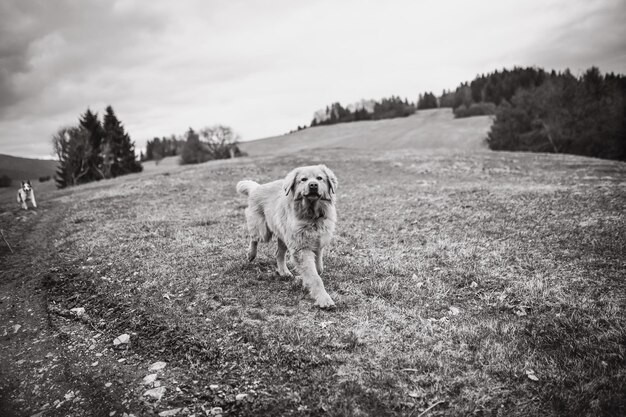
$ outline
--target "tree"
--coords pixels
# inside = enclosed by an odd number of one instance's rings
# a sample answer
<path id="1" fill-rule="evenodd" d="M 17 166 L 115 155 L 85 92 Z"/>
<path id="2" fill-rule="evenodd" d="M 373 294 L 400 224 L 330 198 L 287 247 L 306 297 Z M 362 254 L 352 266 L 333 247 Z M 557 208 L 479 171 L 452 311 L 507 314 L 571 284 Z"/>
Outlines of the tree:
<path id="1" fill-rule="evenodd" d="M 419 96 L 417 107 L 418 110 L 427 109 L 437 108 L 438 104 L 436 96 L 431 92 L 427 92 L 422 95 L 421 93 Z"/>
<path id="2" fill-rule="evenodd" d="M 0 177 L 0 187 L 10 187 L 12 183 L 12 179 L 7 175 L 5 174 L 1 176 Z"/>
<path id="3" fill-rule="evenodd" d="M 107 178 L 114 177 L 130 173 L 139 172 L 142 170 L 142 166 L 136 159 L 134 144 L 130 139 L 123 126 L 116 116 L 111 106 L 107 106 L 105 112 L 103 129 L 105 146 L 102 147 L 101 157 L 105 162 Z"/>
<path id="4" fill-rule="evenodd" d="M 181 153 L 180 163 L 184 165 L 185 164 L 194 164 L 204 162 L 208 160 L 207 153 L 201 144 L 199 135 L 190 127 L 185 136 L 186 140 Z"/>
<path id="5" fill-rule="evenodd" d="M 191 164 L 200 163 L 215 159 L 221 159 L 238 157 L 243 155 L 238 146 L 238 142 L 239 136 L 229 127 L 221 125 L 217 125 L 201 129 L 198 134 L 190 127 L 185 136 L 186 139 L 181 151 L 180 164 Z"/>
<path id="6" fill-rule="evenodd" d="M 155 162 L 156 165 L 158 165 L 165 155 L 165 151 L 164 147 L 165 141 L 165 137 L 163 142 L 157 137 L 155 137 L 153 141 L 152 152 L 152 158 Z"/>
<path id="7" fill-rule="evenodd" d="M 57 187 L 62 188 L 105 178 L 109 178 L 128 173 L 141 171 L 141 164 L 136 159 L 133 143 L 114 113 L 112 107 L 108 105 L 104 119 L 104 126 L 100 123 L 97 113 L 93 113 L 89 108 L 80 118 L 78 126 L 60 128 L 52 137 L 53 150 L 59 161 L 59 166 L 55 175 Z"/>
<path id="8" fill-rule="evenodd" d="M 88 108 L 84 114 L 79 118 L 79 125 L 87 131 L 90 148 L 90 153 L 87 163 L 90 171 L 85 176 L 85 181 L 99 180 L 105 177 L 103 170 L 103 159 L 101 154 L 99 151 L 102 146 L 102 142 L 104 137 L 104 131 L 101 123 L 96 112 L 95 114 Z"/>
<path id="9" fill-rule="evenodd" d="M 364 100 L 351 106 L 344 107 L 338 102 L 333 103 L 331 106 L 327 106 L 325 110 L 321 110 L 316 112 L 310 126 L 312 127 L 332 124 L 366 120 L 375 120 L 409 116 L 415 112 L 416 108 L 414 104 L 409 102 L 407 98 L 403 99 L 399 97 L 392 96 L 389 98 L 384 98 L 379 102 L 371 100 Z M 436 97 L 432 96 L 436 103 Z"/>
<path id="10" fill-rule="evenodd" d="M 59 166 L 55 175 L 55 179 L 58 188 L 62 188 L 75 185 L 89 181 L 90 163 L 93 159 L 93 151 L 90 139 L 90 132 L 82 126 L 77 127 L 61 128 L 52 138 L 53 149 L 59 161 Z"/>
<path id="11" fill-rule="evenodd" d="M 177 139 L 175 135 L 171 135 L 169 138 L 165 137 L 161 138 L 155 137 L 151 140 L 147 140 L 146 149 L 145 160 L 152 160 L 159 161 L 164 157 L 180 155 L 185 140 Z"/>
<path id="12" fill-rule="evenodd" d="M 444 89 L 439 99 L 439 107 L 444 108 L 454 108 L 455 93 L 451 91 L 448 91 Z"/>
<path id="13" fill-rule="evenodd" d="M 544 70 L 532 67 L 523 68 L 519 67 L 515 67 L 511 70 L 504 69 L 500 71 L 497 70 L 492 73 L 477 75 L 474 80 L 469 83 L 463 83 L 458 87 L 454 93 L 453 105 L 450 106 L 449 96 L 444 91 L 440 99 L 440 107 L 450 107 L 457 108 L 463 105 L 469 109 L 473 103 L 481 103 L 486 102 L 499 104 L 504 100 L 511 102 L 512 98 L 520 88 L 525 89 L 537 87 L 543 83 L 548 75 Z"/>
<path id="14" fill-rule="evenodd" d="M 233 158 L 242 155 L 238 147 L 239 136 L 230 127 L 221 125 L 216 125 L 214 126 L 205 128 L 200 131 L 200 135 L 205 141 L 206 146 L 211 157 L 211 159 L 222 159 Z"/>
<path id="15" fill-rule="evenodd" d="M 561 74 L 553 73 L 537 87 L 531 79 L 530 88 L 520 88 L 509 103 L 505 101 L 497 108 L 495 120 L 486 140 L 490 148 L 496 150 L 530 151 L 558 153 L 567 153 L 613 159 L 626 160 L 626 77 L 602 76 L 597 68 L 592 68 L 579 78 L 575 78 L 568 70 Z"/>
<path id="16" fill-rule="evenodd" d="M 463 83 L 455 90 L 454 97 L 453 108 L 456 108 L 464 104 L 466 107 L 470 107 L 472 103 L 472 96 L 471 89 L 467 83 Z"/>

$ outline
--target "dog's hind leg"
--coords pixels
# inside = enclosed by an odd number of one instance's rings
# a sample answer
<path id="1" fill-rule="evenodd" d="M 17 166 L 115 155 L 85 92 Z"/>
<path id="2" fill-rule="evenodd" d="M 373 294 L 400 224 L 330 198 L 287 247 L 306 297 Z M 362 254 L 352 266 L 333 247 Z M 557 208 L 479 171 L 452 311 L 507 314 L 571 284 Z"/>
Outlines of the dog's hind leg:
<path id="1" fill-rule="evenodd" d="M 293 254 L 296 261 L 297 269 L 302 278 L 303 285 L 307 288 L 315 301 L 315 305 L 321 308 L 331 308 L 336 305 L 326 291 L 323 282 L 316 269 L 315 258 L 314 252 L 307 250 L 299 250 Z"/>
<path id="2" fill-rule="evenodd" d="M 247 254 L 248 261 L 254 260 L 257 254 L 257 248 L 259 241 L 268 242 L 272 239 L 272 233 L 269 229 L 261 212 L 252 207 L 248 207 L 245 212 L 248 231 L 249 232 L 250 240 L 249 248 Z"/>
<path id="3" fill-rule="evenodd" d="M 279 238 L 277 238 L 277 249 L 276 253 L 277 267 L 278 274 L 283 277 L 291 277 L 293 276 L 287 267 L 286 262 L 285 256 L 287 251 L 287 247 L 285 243 Z"/>
<path id="4" fill-rule="evenodd" d="M 257 252 L 257 248 L 259 239 L 263 242 L 269 242 L 272 237 L 272 233 L 269 229 L 264 221 L 256 225 L 256 229 L 251 234 L 251 239 L 249 248 L 248 253 L 248 260 L 251 261 L 255 259 Z"/>
<path id="5" fill-rule="evenodd" d="M 247 226 L 250 238 L 249 247 L 247 253 L 247 258 L 249 262 L 253 261 L 256 258 L 259 235 L 258 229 L 259 217 L 255 212 L 249 207 L 245 209 L 246 220 Z"/>

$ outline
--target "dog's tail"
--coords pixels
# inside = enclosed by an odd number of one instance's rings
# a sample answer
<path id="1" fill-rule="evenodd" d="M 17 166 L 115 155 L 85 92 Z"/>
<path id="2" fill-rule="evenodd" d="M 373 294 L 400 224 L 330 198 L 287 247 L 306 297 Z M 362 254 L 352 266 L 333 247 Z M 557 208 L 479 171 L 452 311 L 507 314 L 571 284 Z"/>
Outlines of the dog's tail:
<path id="1" fill-rule="evenodd" d="M 259 186 L 259 184 L 253 181 L 249 180 L 244 180 L 237 183 L 236 188 L 237 192 L 243 195 L 250 195 L 251 192 Z"/>

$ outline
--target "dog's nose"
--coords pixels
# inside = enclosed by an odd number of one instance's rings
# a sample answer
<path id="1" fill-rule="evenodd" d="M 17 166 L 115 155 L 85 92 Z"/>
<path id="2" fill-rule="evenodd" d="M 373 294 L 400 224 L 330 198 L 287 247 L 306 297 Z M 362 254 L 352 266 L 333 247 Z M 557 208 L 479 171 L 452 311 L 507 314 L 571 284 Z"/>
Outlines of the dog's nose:
<path id="1" fill-rule="evenodd" d="M 319 187 L 318 183 L 314 182 L 310 182 L 312 183 L 309 183 L 309 189 L 312 191 L 317 191 Z"/>

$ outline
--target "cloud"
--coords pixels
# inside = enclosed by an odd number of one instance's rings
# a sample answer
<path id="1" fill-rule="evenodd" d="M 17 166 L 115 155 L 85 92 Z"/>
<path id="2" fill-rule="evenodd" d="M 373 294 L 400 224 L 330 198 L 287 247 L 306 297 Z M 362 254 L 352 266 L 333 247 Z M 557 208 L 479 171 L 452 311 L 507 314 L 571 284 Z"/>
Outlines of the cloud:
<path id="1" fill-rule="evenodd" d="M 110 103 L 139 147 L 148 139 L 217 123 L 230 124 L 247 140 L 282 133 L 309 121 L 316 110 L 334 101 L 349 103 L 365 98 L 378 98 L 395 94 L 414 100 L 420 92 L 452 88 L 480 73 L 511 65 L 534 65 L 550 67 L 599 65 L 602 70 L 624 70 L 624 9 L 619 0 L 586 1 L 463 1 L 417 2 L 405 0 L 378 2 L 314 0 L 303 3 L 290 1 L 196 0 L 167 1 L 101 0 L 11 0 L 0 3 L 0 151 L 24 155 L 44 155 L 49 153 L 49 138 L 59 126 L 74 124 L 87 107 L 100 112 Z"/>
<path id="2" fill-rule="evenodd" d="M 65 99 L 82 99 L 73 93 L 99 87 L 101 91 L 106 85 L 94 82 L 102 71 L 108 67 L 119 71 L 125 66 L 133 66 L 143 55 L 127 46 L 139 43 L 151 33 L 156 33 L 162 23 L 156 15 L 136 13 L 137 9 L 116 7 L 117 3 L 98 1 L 81 3 L 79 8 L 72 0 L 48 1 L 21 0 L 9 3 L 3 11 L 2 26 L 6 24 L 7 38 L 12 40 L 7 47 L 14 52 L 7 57 L 15 64 L 2 73 L 2 84 L 9 90 L 11 99 L 2 103 L 4 114 L 13 117 L 31 109 L 49 110 L 36 105 L 40 98 L 50 93 L 71 93 L 60 96 Z M 4 47 L 0 51 L 1 60 L 5 57 Z M 118 60 L 119 65 L 111 64 L 111 58 Z"/>
<path id="3" fill-rule="evenodd" d="M 606 72 L 626 73 L 626 24 L 626 4 L 621 0 L 609 0 L 607 1 L 578 1 L 568 14 L 563 14 L 563 5 L 559 3 L 547 7 L 543 14 L 545 18 L 556 23 L 548 30 L 541 32 L 545 34 L 525 50 L 526 59 L 542 66 L 558 69 L 570 68 L 575 73 L 581 72 L 593 65 L 598 66 Z"/>

